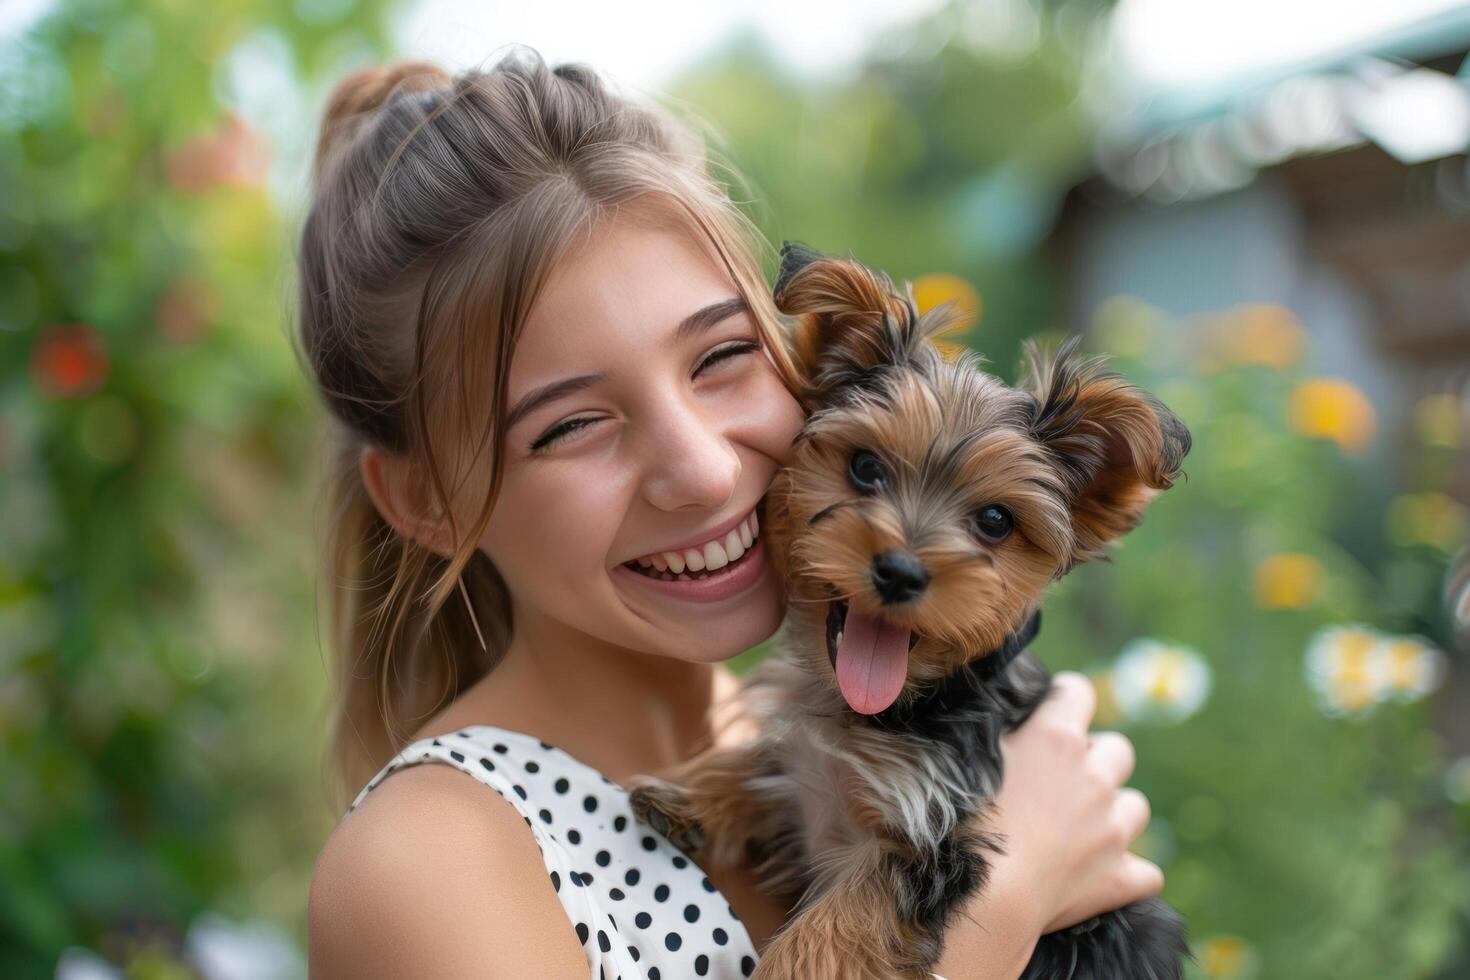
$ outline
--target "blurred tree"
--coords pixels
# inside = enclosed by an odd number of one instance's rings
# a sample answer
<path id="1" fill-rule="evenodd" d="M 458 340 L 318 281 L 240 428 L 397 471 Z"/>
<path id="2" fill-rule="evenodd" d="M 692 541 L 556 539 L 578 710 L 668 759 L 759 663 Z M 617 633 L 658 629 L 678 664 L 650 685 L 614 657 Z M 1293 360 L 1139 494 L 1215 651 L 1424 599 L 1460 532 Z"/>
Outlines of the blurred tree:
<path id="1" fill-rule="evenodd" d="M 271 917 L 300 931 L 311 859 L 328 823 L 317 772 L 324 728 L 322 662 L 314 655 L 311 508 L 301 477 L 312 459 L 315 433 L 283 325 L 288 232 L 267 191 L 273 147 L 231 107 L 239 93 L 284 77 L 298 98 L 363 54 L 387 54 L 381 0 L 193 4 L 60 0 L 0 53 L 0 517 L 0 976 L 50 976 L 63 947 L 85 943 L 119 963 L 170 963 L 187 924 L 203 909 Z"/>

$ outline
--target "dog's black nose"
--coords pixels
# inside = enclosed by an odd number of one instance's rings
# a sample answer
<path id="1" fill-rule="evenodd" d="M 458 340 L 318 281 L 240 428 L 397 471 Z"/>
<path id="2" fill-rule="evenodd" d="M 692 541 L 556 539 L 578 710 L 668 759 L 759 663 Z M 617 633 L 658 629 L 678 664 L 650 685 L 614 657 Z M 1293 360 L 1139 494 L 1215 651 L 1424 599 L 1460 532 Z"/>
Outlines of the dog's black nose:
<path id="1" fill-rule="evenodd" d="M 913 555 L 904 551 L 892 551 L 876 556 L 872 562 L 872 581 L 879 596 L 885 604 L 896 604 L 909 601 L 922 594 L 931 579 L 922 563 Z"/>

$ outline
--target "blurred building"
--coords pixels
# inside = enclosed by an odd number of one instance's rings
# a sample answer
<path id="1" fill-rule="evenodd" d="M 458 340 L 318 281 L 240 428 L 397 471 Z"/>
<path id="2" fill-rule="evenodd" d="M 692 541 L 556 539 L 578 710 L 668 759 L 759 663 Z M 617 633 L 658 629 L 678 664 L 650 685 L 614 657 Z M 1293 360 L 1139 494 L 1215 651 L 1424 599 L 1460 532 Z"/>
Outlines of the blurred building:
<path id="1" fill-rule="evenodd" d="M 1470 10 L 1458 10 L 1418 22 L 1356 50 L 1276 69 L 1215 90 L 1159 94 L 1140 110 L 1105 123 L 1094 158 L 1096 170 L 1068 192 L 1048 246 L 1064 276 L 1067 323 L 1080 324 L 1107 297 L 1131 293 L 1181 319 L 1247 302 L 1279 303 L 1294 312 L 1311 338 L 1311 370 L 1348 379 L 1364 391 L 1378 410 L 1384 434 L 1381 463 L 1394 466 L 1394 445 L 1422 395 L 1470 390 L 1470 64 Z M 1451 492 L 1470 502 L 1470 464 L 1462 463 Z"/>

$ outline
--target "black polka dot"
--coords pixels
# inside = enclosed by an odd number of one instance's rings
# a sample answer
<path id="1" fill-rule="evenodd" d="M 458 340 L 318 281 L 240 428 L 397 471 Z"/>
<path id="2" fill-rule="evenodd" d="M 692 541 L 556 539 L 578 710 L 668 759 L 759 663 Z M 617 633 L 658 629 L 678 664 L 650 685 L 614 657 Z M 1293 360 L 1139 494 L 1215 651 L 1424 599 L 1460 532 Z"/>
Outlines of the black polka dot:
<path id="1" fill-rule="evenodd" d="M 554 747 L 548 743 L 542 740 L 538 739 L 538 743 L 542 749 L 547 750 L 552 750 Z"/>
<path id="2" fill-rule="evenodd" d="M 539 812 L 540 819 L 547 824 L 551 824 L 553 821 L 552 814 L 548 809 L 542 808 Z"/>
<path id="3" fill-rule="evenodd" d="M 524 788 L 518 784 L 514 784 L 513 789 L 522 800 L 527 800 L 527 794 Z"/>
<path id="4" fill-rule="evenodd" d="M 716 889 L 710 879 L 706 876 L 702 878 L 701 883 L 705 890 L 710 893 L 715 893 Z"/>
<path id="5" fill-rule="evenodd" d="M 657 901 L 662 902 L 668 899 L 670 892 L 669 887 L 665 884 L 659 884 L 654 891 L 654 896 Z"/>
<path id="6" fill-rule="evenodd" d="M 686 922 L 693 923 L 698 920 L 700 913 L 699 908 L 693 904 L 687 904 L 683 911 L 684 918 Z"/>
<path id="7" fill-rule="evenodd" d="M 641 845 L 645 851 L 651 851 L 655 850 L 657 845 L 655 839 L 650 836 L 644 836 L 641 841 Z"/>
<path id="8" fill-rule="evenodd" d="M 439 746 L 441 745 L 440 741 L 436 738 L 437 739 L 433 739 L 432 744 L 434 746 Z"/>
<path id="9" fill-rule="evenodd" d="M 595 857 L 596 863 L 600 866 L 604 867 L 608 866 L 611 860 L 611 855 L 606 849 L 597 851 Z"/>
<path id="10" fill-rule="evenodd" d="M 487 758 L 483 757 L 479 761 L 483 768 L 489 771 L 494 771 L 495 767 L 492 761 Z"/>
<path id="11" fill-rule="evenodd" d="M 499 754 L 506 754 L 508 750 L 506 745 L 497 742 L 493 747 L 494 751 Z"/>
<path id="12" fill-rule="evenodd" d="M 646 928 L 650 925 L 652 920 L 649 913 L 640 911 L 635 917 L 635 924 L 640 928 Z"/>
<path id="13" fill-rule="evenodd" d="M 641 957 L 641 953 L 637 947 L 630 944 L 627 948 L 630 955 L 635 962 L 639 961 Z"/>
<path id="14" fill-rule="evenodd" d="M 611 948 L 611 941 L 604 930 L 598 929 L 598 938 L 599 948 L 604 952 L 609 952 Z"/>
<path id="15" fill-rule="evenodd" d="M 677 855 L 673 857 L 672 862 L 675 868 L 682 869 L 687 866 L 688 862 L 684 857 Z"/>
<path id="16" fill-rule="evenodd" d="M 589 931 L 586 924 L 579 922 L 576 925 L 576 931 L 580 941 L 584 944 L 586 943 L 589 935 Z"/>
<path id="17" fill-rule="evenodd" d="M 615 901 L 622 901 L 625 897 L 625 893 L 620 888 L 614 887 L 609 890 L 610 897 Z"/>
<path id="18" fill-rule="evenodd" d="M 615 818 L 613 825 L 615 831 L 620 832 L 624 830 L 627 825 L 627 817 L 623 815 L 620 815 Z"/>
<path id="19" fill-rule="evenodd" d="M 637 884 L 641 876 L 637 868 L 630 868 L 625 874 L 624 879 L 626 885 L 633 886 Z"/>
<path id="20" fill-rule="evenodd" d="M 583 801 L 583 807 L 586 812 L 591 813 L 596 811 L 598 805 L 598 801 L 595 796 L 587 795 Z"/>
<path id="21" fill-rule="evenodd" d="M 462 762 L 465 760 L 465 756 L 460 752 L 452 750 L 450 753 L 452 759 L 453 759 L 457 762 Z"/>
<path id="22" fill-rule="evenodd" d="M 676 951 L 682 946 L 682 937 L 676 932 L 670 932 L 666 934 L 664 941 L 666 948 L 671 951 Z"/>
<path id="23" fill-rule="evenodd" d="M 615 930 L 617 929 L 616 921 L 614 917 L 609 912 L 608 917 L 610 923 L 611 923 Z"/>
<path id="24" fill-rule="evenodd" d="M 591 883 L 593 879 L 593 875 L 589 872 L 581 872 L 582 883 L 586 885 Z"/>
<path id="25" fill-rule="evenodd" d="M 661 980 L 661 975 L 659 969 L 656 967 L 650 967 L 648 973 L 649 980 Z"/>
<path id="26" fill-rule="evenodd" d="M 566 778 L 558 778 L 553 787 L 558 794 L 564 794 L 569 790 L 570 784 Z"/>
<path id="27" fill-rule="evenodd" d="M 567 833 L 567 837 L 570 843 L 574 845 L 580 844 L 581 840 L 580 832 L 575 828 L 570 828 Z"/>
<path id="28" fill-rule="evenodd" d="M 743 976 L 750 976 L 753 971 L 755 966 L 755 961 L 748 955 L 742 957 L 740 964 L 741 971 Z"/>
<path id="29" fill-rule="evenodd" d="M 727 944 L 728 940 L 728 935 L 723 928 L 716 927 L 712 933 L 715 943 L 722 946 Z"/>
<path id="30" fill-rule="evenodd" d="M 533 761 L 528 761 L 525 765 L 525 770 L 530 773 L 534 774 L 539 772 L 540 768 L 539 764 Z"/>
<path id="31" fill-rule="evenodd" d="M 554 887 L 554 890 L 559 892 L 560 886 L 560 874 L 554 870 L 550 872 L 550 879 Z"/>
<path id="32" fill-rule="evenodd" d="M 698 976 L 707 976 L 709 967 L 709 960 L 708 956 L 704 954 L 700 954 L 695 961 L 695 971 Z"/>

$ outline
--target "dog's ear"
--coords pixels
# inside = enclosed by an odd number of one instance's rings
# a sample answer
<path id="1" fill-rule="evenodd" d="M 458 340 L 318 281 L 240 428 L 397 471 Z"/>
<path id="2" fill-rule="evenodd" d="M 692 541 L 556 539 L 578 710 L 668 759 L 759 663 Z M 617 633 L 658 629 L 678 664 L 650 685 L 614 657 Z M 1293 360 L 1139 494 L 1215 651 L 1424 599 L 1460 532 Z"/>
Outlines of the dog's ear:
<path id="1" fill-rule="evenodd" d="M 1030 435 L 1048 449 L 1061 474 L 1071 508 L 1075 543 L 1074 563 L 1100 557 L 1106 544 L 1136 527 L 1151 500 L 1174 483 L 1192 443 L 1190 433 L 1177 416 L 1154 397 L 1115 374 L 1102 370 L 1103 357 L 1080 358 L 1075 353 L 1081 338 L 1073 336 L 1048 360 L 1033 342 L 1026 342 L 1027 376 L 1021 387 L 1034 398 L 1029 423 Z"/>
<path id="2" fill-rule="evenodd" d="M 823 393 L 845 385 L 858 384 L 877 366 L 908 364 L 923 350 L 934 351 L 928 335 L 944 327 L 945 314 L 920 318 L 910 290 L 898 291 L 886 275 L 851 258 L 825 254 L 799 242 L 787 240 L 782 245 L 780 271 L 773 291 L 776 308 L 795 319 L 793 339 L 796 357 L 810 388 Z"/>

